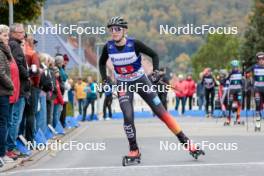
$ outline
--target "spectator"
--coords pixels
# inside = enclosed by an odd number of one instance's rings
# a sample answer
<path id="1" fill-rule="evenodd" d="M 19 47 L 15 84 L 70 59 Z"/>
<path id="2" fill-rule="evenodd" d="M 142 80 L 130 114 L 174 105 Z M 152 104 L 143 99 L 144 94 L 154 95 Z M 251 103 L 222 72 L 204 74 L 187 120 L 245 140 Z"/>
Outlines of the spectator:
<path id="1" fill-rule="evenodd" d="M 253 90 L 253 81 L 251 76 L 250 73 L 246 73 L 244 79 L 243 77 L 244 82 L 242 100 L 242 109 L 250 110 L 251 102 L 251 97 Z"/>
<path id="2" fill-rule="evenodd" d="M 50 69 L 49 69 L 51 62 L 51 56 L 47 54 L 43 53 L 42 53 L 38 56 L 40 57 L 41 67 L 40 84 L 39 86 L 41 90 L 40 101 L 43 107 L 44 106 L 46 107 L 42 108 L 39 114 L 40 115 L 44 118 L 43 119 L 42 123 L 40 123 L 40 126 L 42 130 L 46 130 L 48 124 L 52 124 L 51 117 L 51 102 L 49 102 L 54 100 L 51 100 L 51 94 L 54 89 L 53 81 Z M 47 111 L 42 111 L 45 110 Z"/>
<path id="3" fill-rule="evenodd" d="M 205 96 L 204 92 L 205 94 L 204 90 L 204 86 L 201 81 L 202 81 L 203 73 L 201 73 L 199 74 L 200 80 L 197 85 L 197 91 L 196 89 L 197 95 L 197 101 L 199 109 L 200 110 L 204 109 L 202 108 L 204 104 L 205 99 L 204 94 Z"/>
<path id="4" fill-rule="evenodd" d="M 5 163 L 12 162 L 13 162 L 13 159 L 9 158 L 6 154 L 6 137 L 8 132 L 7 130 L 7 126 L 8 120 L 10 117 L 9 110 L 10 106 L 9 102 L 9 98 L 13 93 L 14 86 L 10 76 L 10 63 L 12 59 L 8 45 L 9 33 L 9 29 L 8 27 L 4 25 L 0 25 L 0 167 L 2 167 Z"/>
<path id="5" fill-rule="evenodd" d="M 63 56 L 64 60 L 64 63 L 62 67 L 64 70 L 65 72 L 66 66 L 67 66 L 69 62 L 69 58 L 67 54 L 64 54 Z M 68 76 L 67 75 L 67 77 L 68 77 Z"/>
<path id="6" fill-rule="evenodd" d="M 64 84 L 65 91 L 63 95 L 63 98 L 64 102 L 62 112 L 60 117 L 60 121 L 61 123 L 64 128 L 66 127 L 66 123 L 65 121 L 67 113 L 67 105 L 69 101 L 69 98 L 68 93 L 71 88 L 71 84 L 68 82 L 68 78 Z"/>
<path id="7" fill-rule="evenodd" d="M 7 129 L 8 127 L 7 144 L 7 156 L 9 156 L 11 158 L 15 159 L 19 156 L 22 156 L 18 149 L 16 147 L 16 140 L 18 136 L 18 127 L 20 123 L 19 119 L 16 118 L 14 118 L 18 116 L 13 116 L 12 109 L 13 111 L 13 106 L 19 99 L 20 90 L 20 86 L 19 71 L 15 61 L 13 57 L 10 63 L 11 80 L 13 81 L 14 89 L 13 95 L 9 97 L 10 107 L 10 119 L 8 120 Z"/>
<path id="8" fill-rule="evenodd" d="M 49 124 L 53 125 L 53 119 L 54 101 L 57 95 L 56 82 L 56 78 L 54 73 L 55 63 L 55 59 L 53 57 L 49 56 L 49 61 L 47 67 L 48 65 L 47 72 L 48 72 L 51 79 L 52 86 L 52 90 L 47 94 L 47 99 L 46 97 L 47 103 L 47 124 Z"/>
<path id="9" fill-rule="evenodd" d="M 209 116 L 212 115 L 214 110 L 214 102 L 215 92 L 215 88 L 217 85 L 217 84 L 213 76 L 210 68 L 206 68 L 204 71 L 202 81 L 203 86 L 204 84 L 205 92 L 206 105 L 205 108 L 207 117 L 211 117 Z M 211 105 L 211 111 L 209 114 L 209 105 Z"/>
<path id="10" fill-rule="evenodd" d="M 74 116 L 74 83 L 72 79 L 68 79 L 70 80 L 68 81 L 70 85 L 71 88 L 68 92 L 69 105 L 69 109 L 70 113 L 69 114 L 70 116 Z"/>
<path id="11" fill-rule="evenodd" d="M 82 121 L 85 121 L 86 117 L 86 114 L 88 106 L 91 104 L 91 108 L 92 110 L 90 118 L 90 120 L 94 120 L 94 103 L 97 98 L 96 91 L 96 84 L 93 80 L 91 76 L 89 76 L 87 80 L 88 80 L 88 82 L 84 90 L 86 93 L 87 94 L 84 106 L 83 112 L 83 116 Z"/>
<path id="12" fill-rule="evenodd" d="M 28 99 L 30 92 L 30 80 L 29 75 L 28 68 L 25 56 L 21 46 L 23 39 L 24 41 L 25 33 L 24 28 L 22 24 L 16 23 L 10 26 L 10 37 L 9 44 L 11 51 L 12 54 L 15 60 L 19 70 L 20 86 L 20 96 L 18 102 L 15 103 L 13 107 L 12 113 L 14 113 L 12 115 L 14 119 L 18 119 L 18 122 L 20 122 L 21 129 L 25 128 L 24 127 L 24 121 L 21 122 L 23 115 L 25 107 L 26 101 L 26 99 Z M 32 136 L 27 136 L 32 139 L 34 137 Z M 18 133 L 23 134 L 22 130 Z M 28 128 L 31 129 L 31 127 Z"/>
<path id="13" fill-rule="evenodd" d="M 193 98 L 193 96 L 196 90 L 196 85 L 194 84 L 196 84 L 194 80 L 192 79 L 192 75 L 190 75 L 192 74 L 188 75 L 186 80 L 187 88 L 188 92 L 187 90 L 186 101 L 188 100 L 189 104 L 189 110 L 192 110 Z"/>
<path id="14" fill-rule="evenodd" d="M 183 75 L 180 74 L 178 77 L 179 80 L 176 82 L 174 87 L 176 88 L 175 92 L 176 96 L 176 103 L 175 110 L 179 111 L 178 110 L 178 108 L 181 101 L 182 109 L 181 114 L 183 115 L 185 112 L 185 105 L 187 92 L 188 90 L 186 82 L 184 79 Z"/>
<path id="15" fill-rule="evenodd" d="M 56 67 L 54 68 L 54 72 L 56 79 L 56 93 L 57 91 L 56 97 L 54 101 L 53 119 L 53 127 L 56 128 L 57 124 L 60 123 L 60 116 L 63 106 L 64 103 L 62 94 L 60 86 L 60 73 L 58 68 Z"/>
<path id="16" fill-rule="evenodd" d="M 84 114 L 83 113 L 83 109 L 84 101 L 86 97 L 86 93 L 84 91 L 85 86 L 86 88 L 86 83 L 81 80 L 83 79 L 79 78 L 78 79 L 78 80 L 74 87 L 75 87 L 75 97 L 78 102 L 79 114 L 80 115 Z"/>
<path id="17" fill-rule="evenodd" d="M 107 80 L 109 80 L 109 85 L 108 89 L 106 86 L 104 92 L 105 97 L 103 105 L 103 118 L 106 120 L 110 120 L 112 117 L 112 106 L 111 108 L 112 104 L 113 97 L 112 92 L 112 85 L 111 78 L 108 76 Z M 109 117 L 107 117 L 106 111 L 108 108 L 108 113 Z"/>
<path id="18" fill-rule="evenodd" d="M 63 56 L 63 61 L 62 66 L 60 63 L 58 66 L 60 70 L 60 75 L 62 82 L 64 85 L 64 90 L 63 97 L 64 103 L 62 112 L 60 118 L 61 123 L 64 128 L 66 125 L 65 121 L 67 112 L 66 113 L 67 108 L 67 104 L 69 100 L 68 96 L 68 92 L 71 88 L 71 86 L 68 81 L 68 75 L 66 73 L 65 69 L 69 61 L 69 59 L 67 55 L 65 53 Z"/>
<path id="19" fill-rule="evenodd" d="M 37 42 L 33 37 L 32 35 L 26 35 L 25 51 L 25 55 L 27 60 L 28 65 L 30 69 L 31 90 L 31 94 L 29 100 L 30 101 L 29 112 L 30 112 L 27 116 L 27 120 L 26 124 L 33 130 L 28 130 L 28 134 L 29 132 L 31 137 L 32 135 L 34 140 L 35 133 L 40 129 L 45 133 L 46 129 L 46 123 L 47 119 L 46 114 L 46 93 L 42 90 L 40 88 L 40 61 L 38 53 L 35 50 L 35 45 Z"/>

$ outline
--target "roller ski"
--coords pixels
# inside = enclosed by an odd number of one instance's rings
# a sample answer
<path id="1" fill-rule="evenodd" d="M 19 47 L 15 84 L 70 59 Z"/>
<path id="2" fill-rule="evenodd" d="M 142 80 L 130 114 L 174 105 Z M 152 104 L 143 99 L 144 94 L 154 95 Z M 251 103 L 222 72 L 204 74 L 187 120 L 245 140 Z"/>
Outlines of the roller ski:
<path id="1" fill-rule="evenodd" d="M 198 147 L 197 148 L 193 150 L 189 150 L 189 152 L 192 157 L 197 160 L 198 159 L 200 155 L 205 155 L 205 152 Z"/>
<path id="2" fill-rule="evenodd" d="M 141 152 L 140 154 L 139 150 L 134 150 L 136 151 L 131 151 L 127 154 L 129 155 L 123 156 L 122 162 L 122 165 L 125 166 L 136 165 L 141 163 Z"/>
<path id="3" fill-rule="evenodd" d="M 189 141 L 188 140 L 188 144 L 184 144 L 184 146 L 188 151 L 189 149 L 189 154 L 195 159 L 197 160 L 198 159 L 200 155 L 205 155 L 205 153 L 200 147 L 193 144 Z"/>

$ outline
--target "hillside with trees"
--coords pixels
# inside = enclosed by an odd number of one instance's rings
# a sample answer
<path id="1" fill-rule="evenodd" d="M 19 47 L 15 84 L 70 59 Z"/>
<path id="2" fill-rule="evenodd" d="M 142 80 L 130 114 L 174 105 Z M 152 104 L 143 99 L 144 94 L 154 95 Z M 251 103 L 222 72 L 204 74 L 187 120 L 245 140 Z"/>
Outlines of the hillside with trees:
<path id="1" fill-rule="evenodd" d="M 141 40 L 157 51 L 161 59 L 161 65 L 165 66 L 169 66 L 174 70 L 182 70 L 182 64 L 180 69 L 176 58 L 183 58 L 181 57 L 187 58 L 191 57 L 205 41 L 207 36 L 205 35 L 179 35 L 167 34 L 160 35 L 159 26 L 161 25 L 178 26 L 183 26 L 187 24 L 192 24 L 195 26 L 206 24 L 213 26 L 238 26 L 238 33 L 237 37 L 241 37 L 246 29 L 249 13 L 252 5 L 250 0 L 223 0 L 219 1 L 215 0 L 161 0 L 117 0 L 113 1 L 107 0 L 48 0 L 46 7 L 46 18 L 54 23 L 61 23 L 65 25 L 74 24 L 82 20 L 89 21 L 89 26 L 104 26 L 109 18 L 116 15 L 122 16 L 129 21 L 129 35 Z M 97 40 L 105 41 L 107 38 L 107 34 L 98 36 Z M 191 62 L 188 58 L 186 62 Z M 190 65 L 190 63 L 186 63 L 185 65 Z"/>

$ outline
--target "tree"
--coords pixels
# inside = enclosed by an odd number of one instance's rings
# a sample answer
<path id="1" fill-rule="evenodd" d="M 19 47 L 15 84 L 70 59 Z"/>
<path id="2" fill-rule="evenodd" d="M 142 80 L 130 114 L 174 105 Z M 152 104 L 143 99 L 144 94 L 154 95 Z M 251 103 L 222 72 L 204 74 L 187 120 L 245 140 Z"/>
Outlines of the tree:
<path id="1" fill-rule="evenodd" d="M 191 60 L 188 54 L 184 53 L 181 53 L 175 60 L 175 69 L 177 74 L 185 74 L 191 71 Z"/>
<path id="2" fill-rule="evenodd" d="M 231 35 L 217 34 L 212 34 L 214 35 L 209 35 L 207 36 L 207 40 L 205 44 L 201 46 L 197 53 L 194 54 L 192 58 L 192 63 L 196 77 L 205 67 L 210 67 L 213 69 L 219 69 L 226 68 L 230 65 L 228 64 L 232 59 L 237 58 L 238 60 L 239 39 L 236 37 Z"/>
<path id="3" fill-rule="evenodd" d="M 36 20 L 41 13 L 41 8 L 46 0 L 19 0 L 10 0 L 12 1 L 17 3 L 14 3 L 14 22 L 26 22 L 34 20 Z M 9 13 L 8 2 L 9 0 L 1 0 L 0 5 L 0 12 L 1 16 L 0 20 L 0 24 L 8 24 Z"/>
<path id="4" fill-rule="evenodd" d="M 255 61 L 254 57 L 256 53 L 260 51 L 264 51 L 264 4 L 264 0 L 255 0 L 255 4 L 254 5 L 252 14 L 250 17 L 250 22 L 248 26 L 248 28 L 244 35 L 245 39 L 243 46 L 241 48 L 241 57 L 245 63 L 246 67 L 254 63 Z"/>

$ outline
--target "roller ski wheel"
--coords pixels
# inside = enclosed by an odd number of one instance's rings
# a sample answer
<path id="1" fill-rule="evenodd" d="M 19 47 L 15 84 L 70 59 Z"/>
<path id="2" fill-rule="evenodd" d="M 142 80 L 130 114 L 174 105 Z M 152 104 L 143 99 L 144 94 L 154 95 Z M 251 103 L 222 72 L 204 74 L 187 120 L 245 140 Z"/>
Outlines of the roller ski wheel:
<path id="1" fill-rule="evenodd" d="M 127 166 L 139 164 L 141 163 L 141 153 L 138 152 L 138 154 L 134 156 L 129 155 L 125 156 L 123 156 L 122 161 L 122 166 L 125 166 L 123 167 Z"/>
<path id="2" fill-rule="evenodd" d="M 185 143 L 185 148 L 189 150 L 189 154 L 195 159 L 197 160 L 198 159 L 200 155 L 205 155 L 205 152 L 198 146 L 192 143 L 190 142 L 192 141 L 188 141 L 188 143 Z"/>
<path id="3" fill-rule="evenodd" d="M 191 150 L 193 151 L 189 150 L 191 151 L 189 152 L 192 157 L 197 160 L 198 159 L 200 155 L 205 155 L 205 152 L 202 150 L 198 148 L 199 149 Z"/>

